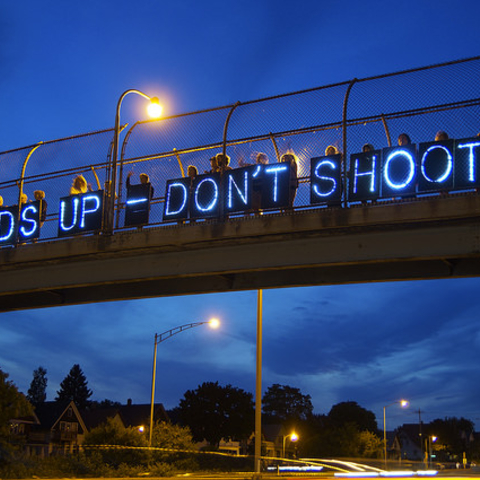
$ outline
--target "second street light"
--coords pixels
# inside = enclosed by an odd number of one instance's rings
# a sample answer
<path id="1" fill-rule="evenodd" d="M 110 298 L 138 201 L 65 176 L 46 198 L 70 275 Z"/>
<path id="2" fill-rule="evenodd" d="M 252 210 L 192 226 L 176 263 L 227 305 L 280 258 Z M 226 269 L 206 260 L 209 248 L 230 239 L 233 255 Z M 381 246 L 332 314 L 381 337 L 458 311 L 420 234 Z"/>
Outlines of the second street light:
<path id="1" fill-rule="evenodd" d="M 150 427 L 149 438 L 149 446 L 152 447 L 152 439 L 154 419 L 154 405 L 155 389 L 156 367 L 157 349 L 157 345 L 177 334 L 189 329 L 207 324 L 212 328 L 218 328 L 220 324 L 220 320 L 213 318 L 208 321 L 199 322 L 182 325 L 166 331 L 160 334 L 155 333 L 153 362 L 152 375 L 151 398 Z"/>
<path id="2" fill-rule="evenodd" d="M 432 444 L 436 442 L 438 436 L 430 435 L 425 440 L 425 451 L 426 465 L 427 469 L 431 468 L 432 460 Z"/>
<path id="3" fill-rule="evenodd" d="M 105 225 L 105 231 L 109 233 L 113 233 L 115 203 L 116 183 L 116 176 L 118 153 L 120 130 L 120 111 L 123 100 L 128 94 L 133 93 L 143 97 L 148 100 L 150 103 L 147 110 L 149 115 L 154 118 L 159 118 L 162 112 L 162 108 L 157 97 L 151 97 L 136 89 L 127 89 L 120 97 L 117 103 L 115 120 L 113 144 L 111 162 L 110 181 L 108 186 L 109 190 L 106 192 L 107 198 Z"/>
<path id="4" fill-rule="evenodd" d="M 400 404 L 401 407 L 404 408 L 408 407 L 409 403 L 407 400 L 402 399 L 391 403 L 383 407 L 383 419 L 384 441 L 384 459 L 385 471 L 387 468 L 387 446 L 386 425 L 386 409 L 390 406 L 397 404 Z"/>
<path id="5" fill-rule="evenodd" d="M 283 436 L 282 449 L 282 458 L 285 458 L 285 451 L 287 437 L 288 439 L 289 437 L 291 442 L 295 442 L 298 441 L 299 437 L 298 436 L 295 432 L 291 432 L 293 433 Z"/>

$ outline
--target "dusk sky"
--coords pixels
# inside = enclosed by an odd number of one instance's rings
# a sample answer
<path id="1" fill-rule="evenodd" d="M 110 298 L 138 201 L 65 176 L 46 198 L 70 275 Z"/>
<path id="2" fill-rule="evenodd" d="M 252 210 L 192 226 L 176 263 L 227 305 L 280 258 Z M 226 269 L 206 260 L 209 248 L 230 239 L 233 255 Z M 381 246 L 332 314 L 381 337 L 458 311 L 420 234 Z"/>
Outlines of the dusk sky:
<path id="1" fill-rule="evenodd" d="M 58 0 L 0 2 L 0 151 L 113 127 L 117 98 L 130 87 L 161 98 L 168 116 L 381 74 L 474 56 L 480 54 L 479 3 L 473 0 L 350 1 L 304 0 L 237 0 L 86 1 L 67 4 Z M 295 288 L 264 291 L 263 391 L 275 383 L 296 387 L 312 397 L 315 414 L 328 413 L 333 404 L 351 400 L 374 412 L 381 429 L 382 407 L 405 397 L 411 404 L 405 411 L 392 404 L 387 411 L 387 428 L 419 421 L 419 410 L 423 421 L 454 416 L 469 418 L 480 428 L 480 368 L 479 278 Z M 48 379 L 47 400 L 54 400 L 60 383 L 75 363 L 81 365 L 96 399 L 149 404 L 154 335 L 180 325 L 218 317 L 223 325 L 215 332 L 203 326 L 180 334 L 159 345 L 156 400 L 173 409 L 186 391 L 210 380 L 255 392 L 256 291 L 243 292 L 177 297 L 0 313 L 0 367 L 23 392 L 28 391 L 34 368 L 45 367 Z M 122 106 L 122 123 L 144 119 L 144 100 L 131 96 Z"/>

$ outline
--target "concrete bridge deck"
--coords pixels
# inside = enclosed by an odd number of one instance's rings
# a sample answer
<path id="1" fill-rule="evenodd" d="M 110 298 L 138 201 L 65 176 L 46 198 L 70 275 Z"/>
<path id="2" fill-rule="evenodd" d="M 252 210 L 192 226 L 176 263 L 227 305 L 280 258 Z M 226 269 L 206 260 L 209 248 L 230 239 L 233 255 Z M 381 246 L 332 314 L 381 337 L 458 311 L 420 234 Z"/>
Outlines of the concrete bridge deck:
<path id="1" fill-rule="evenodd" d="M 300 211 L 289 214 L 277 214 L 174 226 L 168 226 L 116 233 L 112 235 L 91 235 L 0 249 L 0 312 L 34 308 L 140 298 L 284 287 L 384 281 L 480 276 L 480 194 L 469 193 L 456 196 L 434 197 L 396 203 Z"/>

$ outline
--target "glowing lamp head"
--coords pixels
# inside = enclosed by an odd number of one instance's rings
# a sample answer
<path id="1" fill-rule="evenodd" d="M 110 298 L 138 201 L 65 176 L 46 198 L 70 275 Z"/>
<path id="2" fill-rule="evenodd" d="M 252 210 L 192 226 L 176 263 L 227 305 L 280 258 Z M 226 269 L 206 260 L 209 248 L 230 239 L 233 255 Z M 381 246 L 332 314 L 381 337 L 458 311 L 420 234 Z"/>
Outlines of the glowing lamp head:
<path id="1" fill-rule="evenodd" d="M 290 433 L 290 439 L 293 443 L 294 442 L 298 441 L 299 437 L 296 433 L 292 433 L 291 435 Z"/>
<path id="2" fill-rule="evenodd" d="M 161 106 L 157 97 L 152 97 L 150 100 L 150 104 L 148 105 L 147 110 L 148 113 L 151 118 L 158 118 L 162 115 L 163 107 Z"/>
<path id="3" fill-rule="evenodd" d="M 401 407 L 403 408 L 407 408 L 409 406 L 409 402 L 407 400 L 403 400 L 403 398 L 400 402 Z"/>
<path id="4" fill-rule="evenodd" d="M 210 328 L 215 329 L 219 328 L 220 324 L 220 323 L 219 319 L 215 318 L 213 318 L 209 320 L 208 323 L 210 327 Z"/>

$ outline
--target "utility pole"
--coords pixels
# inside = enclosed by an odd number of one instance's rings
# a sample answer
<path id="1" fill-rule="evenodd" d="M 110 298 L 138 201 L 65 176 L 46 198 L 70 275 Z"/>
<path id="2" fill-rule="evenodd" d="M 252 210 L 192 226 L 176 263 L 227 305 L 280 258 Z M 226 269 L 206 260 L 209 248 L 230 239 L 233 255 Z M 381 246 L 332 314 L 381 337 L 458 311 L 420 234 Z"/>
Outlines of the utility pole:
<path id="1" fill-rule="evenodd" d="M 427 446 L 423 440 L 422 425 L 421 415 L 421 411 L 419 408 L 418 412 L 419 418 L 419 442 L 421 451 L 424 453 L 424 458 L 427 458 L 428 453 L 427 450 Z M 424 450 L 424 443 L 425 445 L 425 453 Z M 428 465 L 427 463 L 427 467 L 428 469 Z"/>

